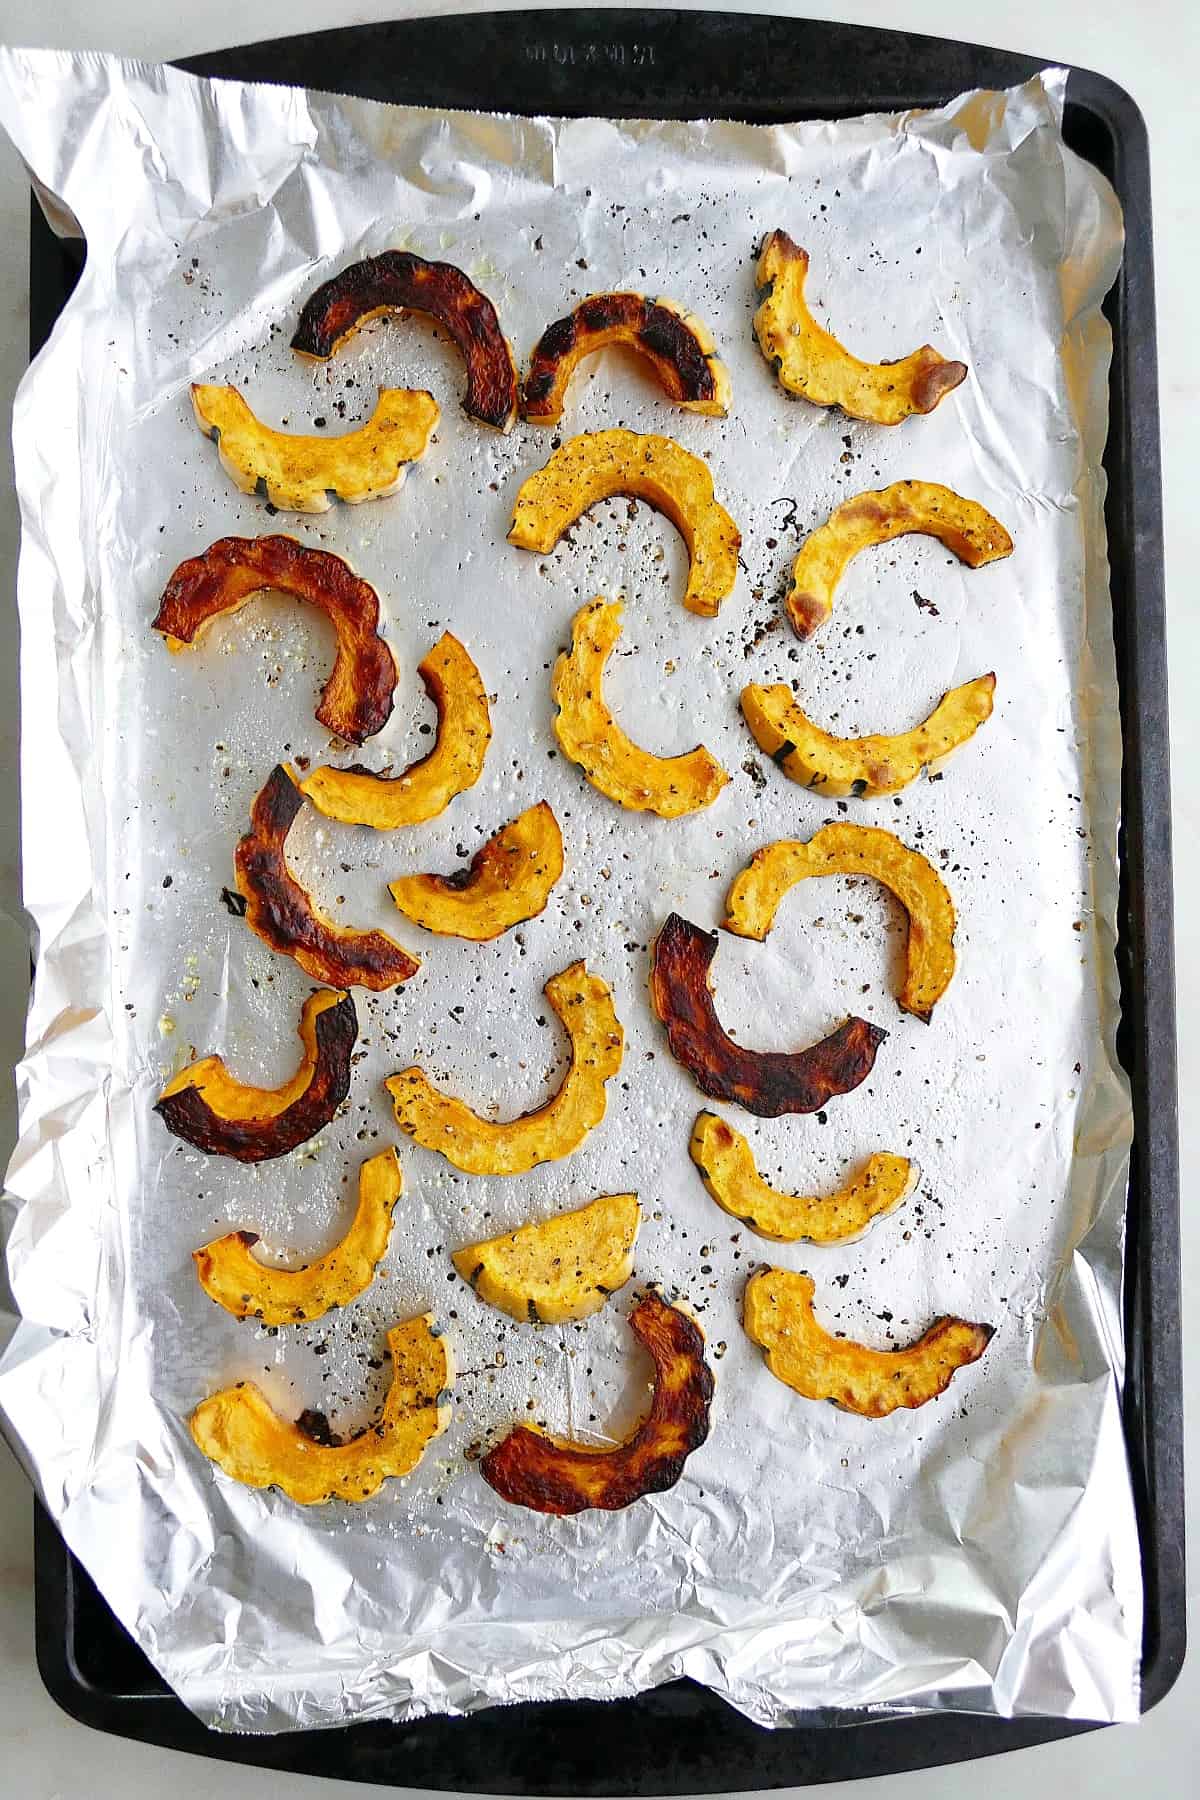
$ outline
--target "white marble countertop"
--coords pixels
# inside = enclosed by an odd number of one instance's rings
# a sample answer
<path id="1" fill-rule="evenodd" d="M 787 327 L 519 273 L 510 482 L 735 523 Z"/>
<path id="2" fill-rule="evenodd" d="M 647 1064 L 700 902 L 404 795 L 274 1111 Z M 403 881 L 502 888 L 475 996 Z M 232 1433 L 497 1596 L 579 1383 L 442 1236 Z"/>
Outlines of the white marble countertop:
<path id="1" fill-rule="evenodd" d="M 1147 0 L 1125 7 L 1080 0 L 902 0 L 735 6 L 725 8 L 823 16 L 988 43 L 1098 70 L 1120 81 L 1142 108 L 1150 133 L 1154 197 L 1172 695 L 1185 1297 L 1191 1370 L 1200 1368 L 1200 1223 L 1188 1214 L 1193 1180 L 1200 1182 L 1200 1119 L 1191 1118 L 1187 1098 L 1200 1090 L 1200 911 L 1192 900 L 1200 884 L 1200 788 L 1189 779 L 1192 759 L 1200 760 L 1200 710 L 1193 695 L 1200 662 L 1200 608 L 1189 589 L 1189 574 L 1200 566 L 1200 510 L 1192 490 L 1200 460 L 1200 333 L 1196 325 L 1200 279 L 1200 211 L 1196 199 L 1200 144 L 1200 7 L 1195 0 Z M 280 1775 L 192 1758 L 92 1732 L 59 1713 L 41 1685 L 34 1660 L 31 1496 L 18 1466 L 0 1444 L 0 1795 L 27 1800 L 156 1800 L 181 1779 L 193 1800 L 267 1800 L 288 1780 Z M 975 1764 L 824 1788 L 829 1797 L 947 1800 L 964 1792 L 1009 1794 L 1020 1786 L 1035 1800 L 1070 1791 L 1098 1800 L 1144 1792 L 1168 1800 L 1196 1794 L 1200 1753 L 1200 1650 L 1168 1698 L 1138 1726 L 1117 1728 Z M 467 0 L 258 0 L 253 10 L 237 0 L 208 0 L 180 12 L 143 0 L 0 0 L 0 41 L 98 48 L 159 60 L 242 42 L 397 16 L 497 9 L 504 0 L 474 6 Z M 15 616 L 11 602 L 0 610 L 0 1063 L 10 1065 L 20 1052 L 27 959 L 17 885 Z M 27 358 L 27 183 L 13 151 L 0 143 L 0 233 L 9 248 L 0 263 L 0 402 L 6 413 Z M 11 595 L 18 539 L 7 431 L 0 452 L 0 584 Z M 1193 1476 L 1189 1512 L 1195 1565 L 1200 1563 L 1200 1383 L 1193 1380 L 1186 1421 Z M 297 1778 L 291 1785 L 312 1800 L 349 1800 L 372 1791 L 349 1782 Z M 13 1134 L 14 1098 L 7 1080 L 0 1085 L 0 1154 L 6 1159 Z M 1188 1622 L 1200 1639 L 1200 1579 L 1193 1573 L 1188 1585 Z"/>

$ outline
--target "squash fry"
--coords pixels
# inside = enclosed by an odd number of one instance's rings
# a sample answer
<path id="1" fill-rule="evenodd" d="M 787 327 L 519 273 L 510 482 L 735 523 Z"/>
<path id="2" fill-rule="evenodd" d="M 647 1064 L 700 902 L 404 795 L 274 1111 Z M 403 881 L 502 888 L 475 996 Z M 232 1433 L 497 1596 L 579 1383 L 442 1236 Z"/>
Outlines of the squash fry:
<path id="1" fill-rule="evenodd" d="M 845 1243 L 862 1235 L 874 1220 L 896 1209 L 915 1188 L 921 1171 L 905 1157 L 886 1153 L 872 1154 L 858 1178 L 828 1196 L 797 1195 L 775 1189 L 759 1176 L 749 1141 L 717 1115 L 703 1110 L 696 1118 L 688 1150 L 712 1199 L 762 1237 L 784 1242 Z"/>
<path id="2" fill-rule="evenodd" d="M 556 1324 L 583 1318 L 601 1309 L 611 1295 L 623 1287 L 633 1274 L 633 1250 L 642 1217 L 635 1193 L 602 1196 L 584 1206 L 520 1228 L 506 1235 L 467 1246 L 451 1255 L 454 1267 L 482 1300 L 522 1322 Z"/>
<path id="3" fill-rule="evenodd" d="M 479 942 L 490 941 L 517 924 L 540 914 L 563 870 L 562 835 L 551 807 L 544 801 L 525 811 L 495 834 L 477 851 L 466 870 L 447 876 L 424 874 L 397 879 L 388 888 L 396 905 L 407 918 L 435 933 Z"/>
<path id="4" fill-rule="evenodd" d="M 716 343 L 704 322 L 665 298 L 652 301 L 637 293 L 605 293 L 590 296 L 547 328 L 533 351 L 524 387 L 524 417 L 532 423 L 552 425 L 561 420 L 567 387 L 581 359 L 613 343 L 636 351 L 651 364 L 666 395 L 686 409 L 712 416 L 726 416 L 731 398 L 728 373 L 716 356 Z"/>

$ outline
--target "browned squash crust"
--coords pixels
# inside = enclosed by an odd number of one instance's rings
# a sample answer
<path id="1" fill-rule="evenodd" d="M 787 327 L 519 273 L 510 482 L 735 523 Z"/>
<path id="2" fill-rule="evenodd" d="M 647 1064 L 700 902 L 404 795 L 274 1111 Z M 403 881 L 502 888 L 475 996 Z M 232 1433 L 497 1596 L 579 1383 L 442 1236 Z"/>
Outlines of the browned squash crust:
<path id="1" fill-rule="evenodd" d="M 320 286 L 304 306 L 291 347 L 299 354 L 325 361 L 368 319 L 395 312 L 418 312 L 433 318 L 448 334 L 462 356 L 467 369 L 467 389 L 462 404 L 467 415 L 507 433 L 516 418 L 519 376 L 510 346 L 503 335 L 493 302 L 454 264 L 429 261 L 408 251 L 390 250 L 351 265 Z"/>
<path id="2" fill-rule="evenodd" d="M 246 922 L 269 947 L 294 959 L 313 978 L 343 988 L 359 985 L 378 991 L 398 985 L 415 974 L 421 964 L 389 936 L 378 930 L 360 932 L 337 925 L 323 914 L 290 872 L 285 857 L 286 836 L 304 800 L 289 767 L 278 764 L 253 804 L 250 830 L 238 843 L 235 860 L 236 886 L 247 902 Z"/>
<path id="3" fill-rule="evenodd" d="M 448 876 L 425 874 L 401 878 L 388 887 L 397 908 L 412 921 L 433 932 L 479 942 L 490 941 L 517 924 L 539 915 L 563 870 L 563 843 L 558 823 L 550 806 L 544 801 L 528 809 L 487 840 L 464 869 Z"/>
<path id="4" fill-rule="evenodd" d="M 718 937 L 672 912 L 654 944 L 650 984 L 653 1008 L 665 1028 L 671 1051 L 705 1094 L 717 1099 L 735 1102 L 761 1118 L 818 1111 L 834 1096 L 854 1090 L 871 1073 L 878 1047 L 888 1033 L 860 1018 L 850 1017 L 834 1032 L 802 1052 L 754 1052 L 734 1042 L 718 1020 L 708 974 L 718 946 Z"/>
<path id="5" fill-rule="evenodd" d="M 336 735 L 357 745 L 381 730 L 391 715 L 397 672 L 390 649 L 378 631 L 380 608 L 376 591 L 336 555 L 308 547 L 286 534 L 247 539 L 230 537 L 216 541 L 202 555 L 185 561 L 175 570 L 163 594 L 152 628 L 165 636 L 172 651 L 192 645 L 213 618 L 236 611 L 261 591 L 282 591 L 319 608 L 330 620 L 338 643 L 334 667 L 322 693 L 315 717 Z"/>
<path id="6" fill-rule="evenodd" d="M 729 375 L 717 357 L 715 342 L 705 323 L 667 299 L 651 300 L 637 293 L 607 292 L 591 296 L 548 327 L 534 349 L 524 385 L 524 417 L 531 422 L 550 425 L 560 422 L 570 377 L 583 358 L 612 344 L 625 345 L 650 362 L 666 395 L 686 409 L 712 416 L 725 416 L 730 403 Z"/>
<path id="7" fill-rule="evenodd" d="M 298 1071 L 275 1089 L 258 1088 L 234 1080 L 220 1056 L 208 1056 L 184 1069 L 164 1089 L 154 1109 L 172 1133 L 203 1151 L 250 1163 L 278 1158 L 312 1137 L 332 1119 L 350 1089 L 352 1051 L 357 1037 L 357 1014 L 351 995 L 323 988 L 305 999 L 299 1029 L 304 1054 Z"/>
<path id="8" fill-rule="evenodd" d="M 591 1509 L 618 1510 L 651 1493 L 663 1492 L 678 1483 L 689 1455 L 707 1439 L 714 1382 L 704 1356 L 704 1334 L 692 1318 L 651 1289 L 629 1315 L 629 1325 L 656 1365 L 653 1398 L 645 1419 L 625 1442 L 611 1449 L 598 1449 L 521 1425 L 513 1429 L 479 1464 L 485 1479 L 505 1500 L 546 1514 L 569 1515 Z"/>

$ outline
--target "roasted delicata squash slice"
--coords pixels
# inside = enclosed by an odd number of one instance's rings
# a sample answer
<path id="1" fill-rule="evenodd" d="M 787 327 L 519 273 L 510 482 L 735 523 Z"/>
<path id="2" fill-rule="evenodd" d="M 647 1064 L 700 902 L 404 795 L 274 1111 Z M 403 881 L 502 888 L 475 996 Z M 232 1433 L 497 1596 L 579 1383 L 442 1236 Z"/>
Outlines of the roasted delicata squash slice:
<path id="1" fill-rule="evenodd" d="M 434 1087 L 420 1068 L 413 1066 L 386 1080 L 400 1128 L 423 1147 L 438 1151 L 463 1172 L 484 1175 L 514 1175 L 524 1173 L 541 1163 L 558 1160 L 572 1153 L 603 1117 L 606 1109 L 605 1082 L 620 1070 L 625 1036 L 616 1015 L 609 986 L 579 961 L 546 982 L 545 995 L 567 1033 L 571 1047 L 571 1065 L 557 1093 L 542 1106 L 509 1122 L 485 1120 L 461 1101 Z"/>
<path id="2" fill-rule="evenodd" d="M 894 362 L 870 363 L 857 359 L 812 317 L 804 296 L 810 256 L 784 232 L 776 230 L 765 239 L 758 263 L 756 280 L 762 299 L 753 323 L 760 348 L 786 390 L 820 406 L 837 406 L 850 416 L 884 425 L 896 425 L 913 414 L 927 414 L 964 381 L 969 370 L 962 362 L 947 360 L 928 344 Z"/>
<path id="3" fill-rule="evenodd" d="M 365 825 L 381 831 L 422 823 L 440 815 L 454 797 L 473 786 L 481 774 L 492 733 L 488 702 L 479 671 L 460 641 L 447 631 L 418 666 L 418 672 L 439 716 L 435 748 L 396 777 L 373 773 L 362 766 L 318 768 L 301 783 L 301 791 L 322 814 L 343 823 Z"/>
<path id="4" fill-rule="evenodd" d="M 391 313 L 422 313 L 443 327 L 462 355 L 467 371 L 467 388 L 462 404 L 467 415 L 507 433 L 517 415 L 518 375 L 510 346 L 503 336 L 494 305 L 460 269 L 446 262 L 430 262 L 408 251 L 390 250 L 349 266 L 318 288 L 304 306 L 292 344 L 293 350 L 306 357 L 327 361 L 367 320 Z"/>
<path id="5" fill-rule="evenodd" d="M 778 1379 L 808 1399 L 831 1402 L 846 1411 L 872 1418 L 881 1418 L 900 1408 L 916 1408 L 942 1394 L 957 1371 L 980 1358 L 989 1343 L 995 1328 L 953 1317 L 939 1318 L 919 1340 L 905 1348 L 882 1352 L 828 1333 L 817 1323 L 812 1306 L 815 1283 L 808 1274 L 768 1267 L 752 1277 L 745 1290 L 743 1319 L 747 1335 L 765 1351 L 768 1368 Z"/>
<path id="6" fill-rule="evenodd" d="M 302 1268 L 291 1270 L 263 1264 L 251 1253 L 259 1235 L 243 1230 L 235 1231 L 193 1252 L 198 1278 L 208 1296 L 239 1319 L 251 1318 L 276 1326 L 313 1321 L 333 1308 L 348 1305 L 370 1285 L 388 1246 L 393 1210 L 404 1186 L 396 1151 L 390 1149 L 363 1162 L 359 1174 L 359 1197 L 355 1216 L 346 1234 L 330 1251 Z"/>
<path id="7" fill-rule="evenodd" d="M 621 632 L 622 604 L 598 598 L 581 609 L 574 618 L 571 651 L 559 655 L 552 676 L 552 695 L 558 709 L 554 724 L 556 736 L 564 754 L 581 768 L 590 783 L 606 797 L 633 811 L 651 811 L 663 818 L 675 818 L 710 806 L 730 778 L 703 745 L 678 756 L 660 757 L 637 746 L 617 725 L 602 695 L 603 670 Z"/>
<path id="8" fill-rule="evenodd" d="M 888 1153 L 873 1153 L 856 1179 L 830 1195 L 814 1196 L 793 1194 L 773 1188 L 759 1175 L 748 1140 L 715 1114 L 703 1110 L 695 1121 L 688 1150 L 711 1197 L 727 1212 L 746 1223 L 758 1235 L 782 1242 L 844 1243 L 862 1235 L 873 1220 L 895 1210 L 913 1190 L 919 1178 L 919 1168 L 904 1157 Z"/>
<path id="9" fill-rule="evenodd" d="M 294 959 L 311 977 L 342 987 L 361 986 L 378 991 L 395 986 L 415 975 L 420 963 L 384 932 L 373 930 L 362 932 L 339 926 L 324 915 L 291 873 L 285 858 L 286 837 L 304 799 L 288 766 L 278 764 L 254 802 L 250 830 L 238 843 L 235 860 L 236 886 L 247 902 L 245 921 L 269 947 Z"/>
<path id="10" fill-rule="evenodd" d="M 623 1287 L 633 1274 L 633 1251 L 642 1216 L 635 1193 L 603 1196 L 580 1208 L 520 1228 L 510 1234 L 467 1246 L 451 1257 L 460 1276 L 472 1286 L 480 1299 L 522 1322 L 554 1324 L 581 1319 L 601 1309 L 611 1295 Z"/>
<path id="11" fill-rule="evenodd" d="M 704 1335 L 695 1320 L 651 1289 L 629 1314 L 629 1326 L 653 1359 L 655 1374 L 651 1407 L 640 1425 L 625 1442 L 607 1449 L 562 1439 L 523 1425 L 515 1427 L 479 1464 L 486 1481 L 507 1501 L 540 1512 L 567 1516 L 590 1509 L 618 1510 L 647 1495 L 664 1491 L 678 1483 L 689 1455 L 707 1439 L 714 1381 L 704 1356 Z"/>
<path id="12" fill-rule="evenodd" d="M 818 830 L 807 843 L 783 839 L 761 849 L 733 883 L 727 895 L 725 929 L 744 937 L 762 940 L 769 931 L 784 895 L 799 881 L 818 875 L 868 876 L 885 886 L 903 906 L 908 918 L 905 980 L 897 1000 L 901 1008 L 926 1022 L 951 981 L 955 967 L 953 902 L 940 876 L 927 859 L 884 829 L 837 821 Z"/>
<path id="13" fill-rule="evenodd" d="M 590 296 L 547 328 L 533 351 L 523 390 L 524 417 L 532 423 L 552 425 L 561 420 L 567 387 L 581 359 L 608 346 L 619 345 L 632 349 L 651 364 L 666 395 L 685 409 L 712 416 L 724 417 L 731 401 L 728 373 L 717 357 L 715 341 L 703 321 L 666 299 L 651 300 L 639 294 L 610 292 Z"/>
<path id="14" fill-rule="evenodd" d="M 682 534 L 690 556 L 689 578 L 682 603 L 700 616 L 714 616 L 736 581 L 741 534 L 731 517 L 716 500 L 708 465 L 669 438 L 613 429 L 573 437 L 556 450 L 544 467 L 526 479 L 518 493 L 508 540 L 517 547 L 546 554 L 566 530 L 594 503 L 619 493 L 642 499 L 666 516 Z"/>
<path id="15" fill-rule="evenodd" d="M 316 711 L 316 718 L 337 736 L 357 745 L 383 728 L 391 714 L 397 673 L 390 648 L 379 634 L 380 605 L 375 591 L 337 555 L 306 546 L 286 534 L 246 539 L 229 537 L 215 542 L 202 555 L 185 561 L 174 571 L 163 594 L 152 628 L 166 636 L 169 648 L 177 652 L 193 644 L 212 619 L 236 612 L 256 595 L 268 591 L 280 591 L 318 607 L 330 620 L 338 643 L 335 664 Z"/>
<path id="16" fill-rule="evenodd" d="M 850 1017 L 834 1032 L 807 1049 L 796 1053 L 763 1052 L 746 1049 L 727 1035 L 717 1016 L 708 974 L 718 946 L 718 936 L 672 913 L 657 936 L 653 952 L 650 987 L 654 1010 L 665 1028 L 671 1052 L 706 1094 L 715 1099 L 735 1102 L 761 1118 L 817 1111 L 832 1097 L 853 1090 L 871 1073 L 878 1047 L 888 1033 L 860 1018 Z"/>
<path id="17" fill-rule="evenodd" d="M 236 1081 L 219 1055 L 208 1056 L 188 1066 L 164 1087 L 155 1108 L 169 1130 L 200 1150 L 250 1163 L 280 1157 L 311 1138 L 331 1120 L 349 1092 L 352 1054 L 357 1035 L 357 1017 L 352 997 L 342 992 L 321 988 L 304 1001 L 299 1029 L 304 1054 L 298 1071 L 275 1089 L 262 1088 Z"/>
<path id="18" fill-rule="evenodd" d="M 381 388 L 372 419 L 357 429 L 333 438 L 276 431 L 259 421 L 237 387 L 193 384 L 190 394 L 200 431 L 217 443 L 221 464 L 242 492 L 257 493 L 278 509 L 312 513 L 327 511 L 335 499 L 352 504 L 386 497 L 400 489 L 410 464 L 424 456 L 440 412 L 428 391 Z"/>
<path id="19" fill-rule="evenodd" d="M 910 533 L 935 537 L 968 567 L 975 569 L 1012 554 L 1013 542 L 1005 527 L 979 504 L 938 483 L 903 480 L 881 490 L 861 493 L 838 505 L 827 521 L 809 535 L 795 560 L 785 607 L 794 629 L 800 638 L 809 638 L 831 615 L 835 590 L 849 562 L 862 550 Z"/>
<path id="20" fill-rule="evenodd" d="M 919 725 L 901 734 L 840 738 L 821 730 L 806 717 L 786 683 L 766 687 L 751 683 L 742 690 L 741 709 L 756 743 L 793 781 L 833 799 L 848 796 L 871 798 L 899 791 L 972 737 L 980 725 L 992 715 L 996 676 L 991 672 L 947 692 L 930 715 Z"/>
<path id="21" fill-rule="evenodd" d="M 544 801 L 528 809 L 486 841 L 463 870 L 447 876 L 424 874 L 400 878 L 388 887 L 396 906 L 407 918 L 433 932 L 479 942 L 488 941 L 540 913 L 563 870 L 563 847 L 560 829 L 551 807 Z"/>
<path id="22" fill-rule="evenodd" d="M 355 1502 L 372 1498 L 386 1479 L 406 1476 L 416 1467 L 429 1443 L 446 1429 L 451 1419 L 450 1390 L 455 1376 L 450 1344 L 428 1313 L 399 1324 L 386 1334 L 394 1372 L 379 1420 L 342 1443 L 332 1436 L 325 1415 L 307 1411 L 293 1424 L 279 1417 L 254 1382 L 241 1382 L 206 1399 L 191 1415 L 191 1431 L 198 1448 L 232 1478 L 254 1488 L 277 1487 L 298 1504 L 311 1505 L 335 1499 Z"/>

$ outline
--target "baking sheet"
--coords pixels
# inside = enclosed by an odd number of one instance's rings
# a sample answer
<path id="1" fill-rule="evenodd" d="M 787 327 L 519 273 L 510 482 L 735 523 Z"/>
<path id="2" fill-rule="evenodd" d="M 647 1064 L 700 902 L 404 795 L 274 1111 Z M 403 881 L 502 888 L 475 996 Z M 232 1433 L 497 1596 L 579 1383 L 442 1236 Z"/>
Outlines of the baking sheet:
<path id="1" fill-rule="evenodd" d="M 1120 220 L 1109 189 L 1061 144 L 1062 72 L 1007 95 L 967 96 L 938 114 L 785 128 L 454 117 L 189 77 L 109 59 L 7 52 L 0 62 L 0 114 L 37 178 L 89 236 L 86 277 L 18 399 L 27 897 L 40 937 L 8 1255 L 22 1318 L 0 1368 L 0 1407 L 68 1540 L 170 1682 L 210 1724 L 259 1731 L 563 1694 L 611 1697 L 689 1673 L 769 1724 L 850 1704 L 1133 1716 L 1141 1594 L 1119 1412 L 1121 1227 L 1130 1113 L 1112 1053 L 1118 728 L 1101 513 L 1108 332 L 1097 308 L 1119 258 Z M 443 628 L 460 635 L 483 670 L 497 731 L 482 781 L 438 822 L 387 838 L 303 818 L 288 845 L 296 869 L 340 919 L 385 926 L 425 960 L 397 996 L 357 996 L 365 1049 L 346 1116 L 287 1160 L 236 1169 L 172 1143 L 149 1111 L 166 1072 L 219 1047 L 246 1078 L 278 1080 L 294 1063 L 301 972 L 267 952 L 220 903 L 252 797 L 278 757 L 347 760 L 311 717 L 332 639 L 310 612 L 263 600 L 186 658 L 170 658 L 147 626 L 169 571 L 217 536 L 282 528 L 346 556 L 380 591 L 402 675 L 394 720 L 364 760 L 422 754 L 431 717 L 413 670 Z M 682 546 L 662 519 L 619 500 L 595 509 L 548 558 L 503 543 L 513 494 L 556 436 L 527 426 L 500 440 L 460 414 L 461 366 L 423 326 L 378 324 L 322 369 L 298 365 L 287 347 L 298 305 L 333 268 L 391 245 L 458 262 L 492 295 L 519 354 L 579 295 L 609 286 L 672 294 L 710 321 L 734 380 L 732 418 L 704 421 L 670 408 L 637 369 L 608 353 L 579 370 L 561 434 L 615 424 L 667 432 L 705 456 L 744 536 L 742 581 L 715 622 L 682 611 Z M 901 939 L 890 903 L 862 884 L 813 883 L 794 891 L 765 945 L 724 937 L 715 970 L 722 1018 L 748 1042 L 791 1048 L 855 1010 L 890 1030 L 871 1081 L 813 1118 L 758 1122 L 722 1107 L 781 1185 L 820 1188 L 874 1148 L 917 1157 L 920 1192 L 858 1245 L 765 1246 L 712 1206 L 685 1152 L 700 1096 L 670 1058 L 644 995 L 649 942 L 669 910 L 715 925 L 729 880 L 762 842 L 808 834 L 832 814 L 887 825 L 942 866 L 959 910 L 959 974 L 928 1029 L 890 999 Z M 500 1503 L 463 1453 L 529 1412 L 555 1429 L 621 1435 L 644 1402 L 646 1372 L 622 1323 L 632 1292 L 582 1327 L 524 1329 L 481 1306 L 449 1270 L 448 1249 L 603 1192 L 637 1186 L 646 1214 L 637 1273 L 683 1289 L 708 1333 L 718 1384 L 713 1433 L 677 1488 L 621 1514 L 546 1521 Z M 612 983 L 628 1046 L 604 1123 L 572 1158 L 511 1182 L 470 1179 L 403 1142 L 407 1189 L 383 1275 L 352 1310 L 293 1335 L 236 1325 L 199 1293 L 188 1252 L 223 1228 L 246 1225 L 302 1260 L 345 1229 L 359 1159 L 397 1138 L 379 1082 L 412 1060 L 486 1111 L 519 1112 L 554 1090 L 564 1051 L 540 984 L 580 954 Z M 414 1475 L 366 1506 L 305 1512 L 217 1476 L 190 1445 L 185 1417 L 206 1391 L 249 1374 L 288 1412 L 316 1404 L 351 1430 L 379 1403 L 385 1325 L 430 1304 L 454 1332 L 461 1369 L 454 1425 Z M 443 408 L 437 444 L 394 500 L 306 520 L 236 494 L 189 417 L 188 381 L 236 379 L 265 419 L 346 429 L 370 414 L 378 384 L 431 386 Z M 922 1412 L 873 1423 L 807 1405 L 771 1379 L 737 1323 L 744 1276 L 764 1259 L 813 1272 L 823 1320 L 874 1343 L 902 1342 L 947 1310 L 999 1326 L 985 1359 Z M 811 251 L 810 298 L 862 355 L 897 355 L 926 339 L 971 364 L 972 379 L 933 415 L 888 433 L 786 400 L 751 340 L 753 249 L 781 223 Z M 936 780 L 844 813 L 787 783 L 757 752 L 735 708 L 744 680 L 796 679 L 805 708 L 836 731 L 903 729 L 953 684 L 995 668 L 997 714 Z M 619 813 L 555 753 L 547 675 L 576 607 L 597 592 L 626 598 L 625 635 L 606 687 L 625 726 L 660 751 L 705 741 L 735 777 L 711 812 L 673 823 Z M 778 597 L 801 537 L 842 496 L 910 474 L 948 482 L 996 511 L 1018 542 L 1013 559 L 971 574 L 930 541 L 899 542 L 853 566 L 823 637 L 801 646 L 781 624 Z M 451 868 L 516 811 L 546 797 L 562 822 L 569 866 L 544 915 L 490 947 L 426 939 L 391 910 L 384 883 L 400 872 Z"/>

